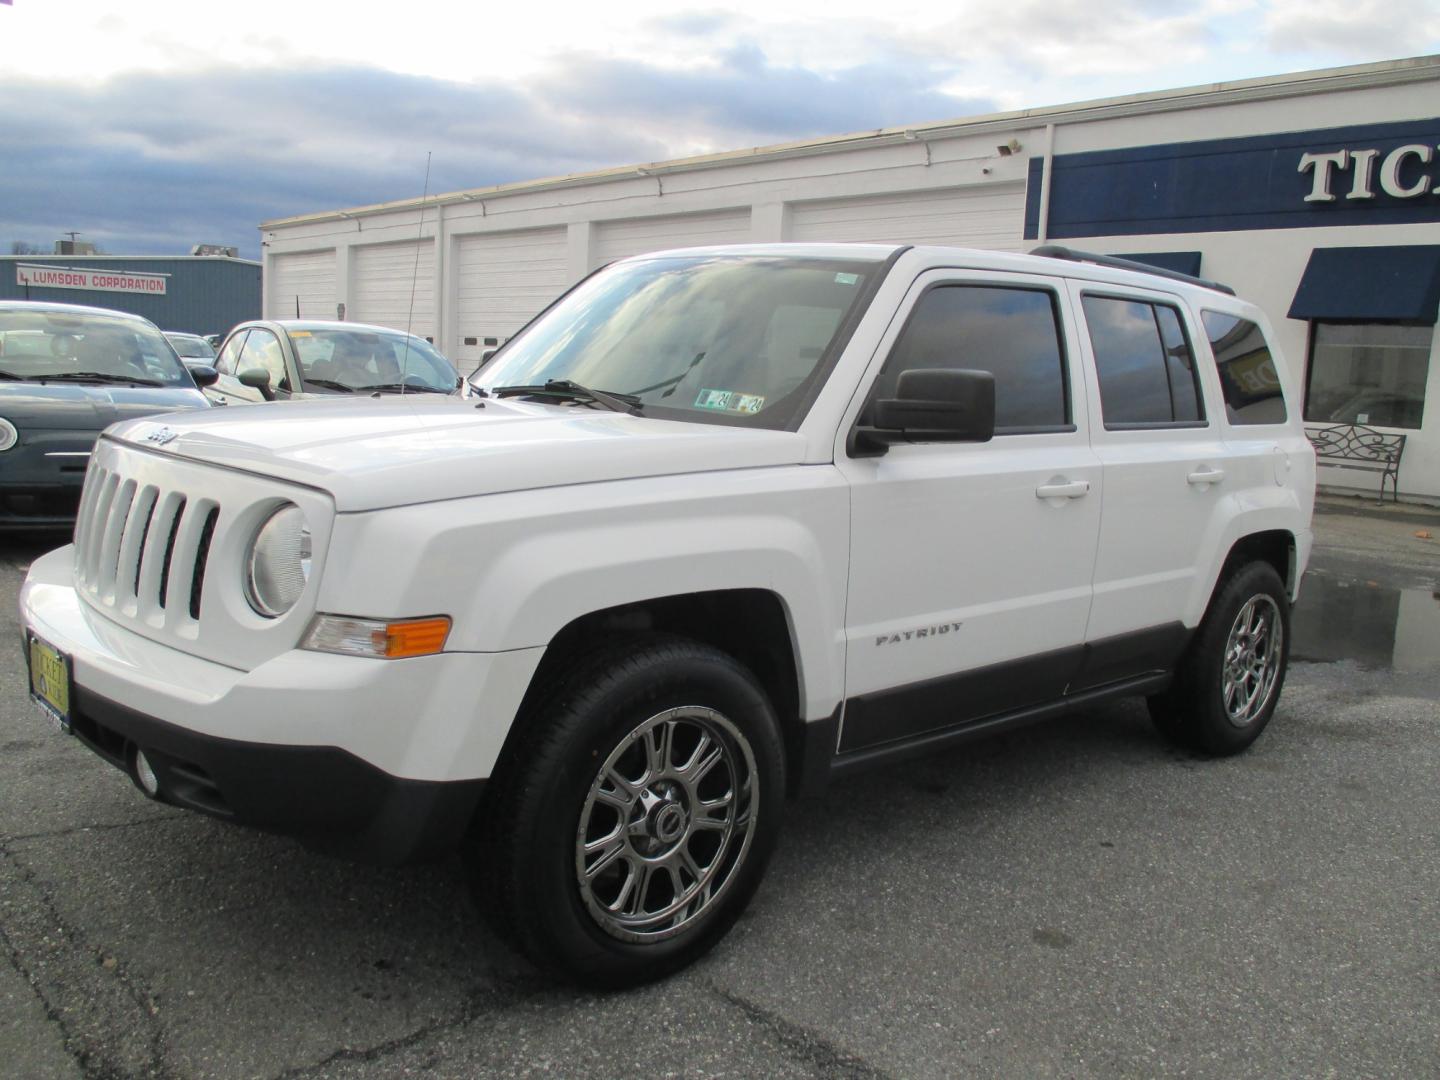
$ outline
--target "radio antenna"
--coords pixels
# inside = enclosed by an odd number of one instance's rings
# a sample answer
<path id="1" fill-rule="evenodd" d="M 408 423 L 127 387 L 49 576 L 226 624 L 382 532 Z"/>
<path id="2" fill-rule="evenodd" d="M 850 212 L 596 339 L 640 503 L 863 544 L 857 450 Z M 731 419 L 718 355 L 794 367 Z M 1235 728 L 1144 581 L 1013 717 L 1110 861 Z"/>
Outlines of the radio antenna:
<path id="1" fill-rule="evenodd" d="M 405 344 L 401 370 L 401 383 L 400 390 L 401 396 L 405 393 L 411 347 L 410 342 L 412 330 L 414 305 L 418 276 L 418 269 L 423 241 L 424 215 L 428 198 L 428 185 L 431 167 L 432 151 L 427 151 L 425 174 L 417 233 L 417 239 L 406 328 Z"/>

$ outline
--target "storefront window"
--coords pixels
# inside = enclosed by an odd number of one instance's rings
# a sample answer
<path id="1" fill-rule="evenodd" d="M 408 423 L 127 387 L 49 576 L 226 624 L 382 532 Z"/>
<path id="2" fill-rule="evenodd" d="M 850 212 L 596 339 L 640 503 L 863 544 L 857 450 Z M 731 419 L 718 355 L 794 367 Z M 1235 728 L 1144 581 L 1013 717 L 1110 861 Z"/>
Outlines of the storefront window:
<path id="1" fill-rule="evenodd" d="M 1306 421 L 1417 429 L 1421 427 L 1434 327 L 1386 323 L 1318 323 L 1313 323 L 1312 348 L 1305 416 Z"/>

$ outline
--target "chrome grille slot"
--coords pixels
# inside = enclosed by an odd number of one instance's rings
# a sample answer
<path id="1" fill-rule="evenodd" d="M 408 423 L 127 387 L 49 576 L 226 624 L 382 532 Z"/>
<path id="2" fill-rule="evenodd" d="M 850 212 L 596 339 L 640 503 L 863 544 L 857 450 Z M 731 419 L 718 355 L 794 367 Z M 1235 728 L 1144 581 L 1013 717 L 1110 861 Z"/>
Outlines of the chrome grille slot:
<path id="1" fill-rule="evenodd" d="M 158 606 L 162 610 L 166 608 L 169 589 L 168 589 L 175 547 L 184 517 L 187 503 L 186 499 L 181 496 L 175 509 L 166 540 L 159 576 Z"/>
<path id="2" fill-rule="evenodd" d="M 110 506 L 101 544 L 100 561 L 95 585 L 101 598 L 105 603 L 113 603 L 115 599 L 115 586 L 122 538 L 132 506 L 136 489 L 135 481 L 127 479 L 120 482 Z"/>
<path id="3" fill-rule="evenodd" d="M 141 553 L 150 525 L 158 495 L 158 489 L 153 485 L 146 485 L 138 490 L 132 502 L 118 554 L 114 593 L 116 601 L 129 613 L 133 613 L 136 607 Z"/>
<path id="4" fill-rule="evenodd" d="M 114 472 L 101 475 L 95 505 L 87 531 L 83 568 L 83 579 L 90 592 L 95 595 L 98 591 L 98 576 L 102 542 L 108 527 L 110 510 L 120 478 Z"/>
<path id="5" fill-rule="evenodd" d="M 137 610 L 141 618 L 159 625 L 164 602 L 163 585 L 173 547 L 174 535 L 178 527 L 178 516 L 184 510 L 185 498 L 177 492 L 170 491 L 158 497 L 140 557 L 136 581 Z"/>
<path id="6" fill-rule="evenodd" d="M 200 615 L 202 591 L 209 552 L 219 514 L 219 505 L 212 505 L 205 517 L 199 539 L 190 583 L 189 612 L 191 618 L 198 621 Z"/>
<path id="7" fill-rule="evenodd" d="M 196 576 L 201 544 L 208 527 L 213 533 L 212 510 L 218 512 L 218 505 L 213 499 L 197 498 L 188 500 L 177 516 L 178 526 L 174 531 L 174 539 L 170 549 L 167 580 L 165 587 L 165 624 L 167 628 L 177 628 L 187 633 L 194 632 L 197 620 L 191 613 L 194 602 L 190 597 L 197 585 Z"/>

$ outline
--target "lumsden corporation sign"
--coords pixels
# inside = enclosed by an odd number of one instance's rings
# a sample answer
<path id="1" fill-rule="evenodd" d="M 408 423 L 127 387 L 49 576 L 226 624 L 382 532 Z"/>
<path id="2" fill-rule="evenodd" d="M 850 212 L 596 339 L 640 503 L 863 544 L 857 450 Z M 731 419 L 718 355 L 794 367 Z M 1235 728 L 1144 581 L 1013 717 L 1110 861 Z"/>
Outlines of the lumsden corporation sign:
<path id="1" fill-rule="evenodd" d="M 18 264 L 16 268 L 18 284 L 35 288 L 51 288 L 165 295 L 167 275 L 97 269 Z"/>

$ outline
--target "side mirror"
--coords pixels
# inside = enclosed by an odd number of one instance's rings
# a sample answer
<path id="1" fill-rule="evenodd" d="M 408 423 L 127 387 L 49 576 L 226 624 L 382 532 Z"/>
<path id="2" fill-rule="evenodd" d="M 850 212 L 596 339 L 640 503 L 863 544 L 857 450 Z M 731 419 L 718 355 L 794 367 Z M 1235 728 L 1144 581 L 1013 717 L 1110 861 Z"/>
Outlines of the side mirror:
<path id="1" fill-rule="evenodd" d="M 901 373 L 896 385 L 896 397 L 874 400 L 870 406 L 873 424 L 857 427 L 851 439 L 851 451 L 854 456 L 879 456 L 895 443 L 954 442 L 987 442 L 993 437 L 995 412 L 994 375 L 988 371 L 964 369 L 912 369 Z"/>
<path id="2" fill-rule="evenodd" d="M 214 384 L 218 379 L 219 375 L 217 370 L 212 365 L 195 365 L 189 369 L 194 381 L 200 389 Z"/>
<path id="3" fill-rule="evenodd" d="M 270 378 L 268 372 L 260 368 L 251 368 L 238 373 L 236 377 L 241 384 L 258 390 L 266 401 L 275 401 L 275 394 L 270 385 Z"/>

